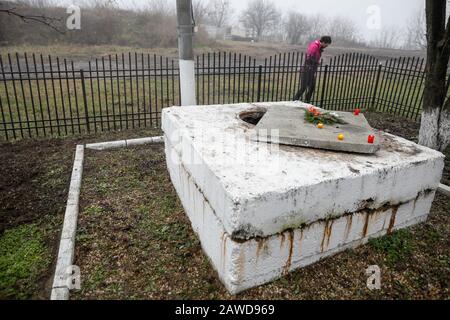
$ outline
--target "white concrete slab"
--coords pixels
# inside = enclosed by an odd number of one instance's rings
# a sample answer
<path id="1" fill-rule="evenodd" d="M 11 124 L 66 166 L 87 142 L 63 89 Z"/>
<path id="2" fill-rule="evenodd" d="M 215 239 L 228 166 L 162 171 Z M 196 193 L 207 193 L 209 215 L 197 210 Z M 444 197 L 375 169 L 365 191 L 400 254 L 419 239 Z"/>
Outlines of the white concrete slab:
<path id="1" fill-rule="evenodd" d="M 371 238 L 381 236 L 394 230 L 412 225 L 426 220 L 429 211 L 434 197 L 434 191 L 421 193 L 414 199 L 407 202 L 391 206 L 387 205 L 373 210 L 365 209 L 336 218 L 318 221 L 296 228 L 289 229 L 279 233 L 262 238 L 255 238 L 245 241 L 234 241 L 227 232 L 219 218 L 218 212 L 213 208 L 209 199 L 205 198 L 205 190 L 200 189 L 193 177 L 186 169 L 182 162 L 173 156 L 176 152 L 170 142 L 166 139 L 166 146 L 167 164 L 171 179 L 195 231 L 199 237 L 202 247 L 222 281 L 231 294 L 235 294 L 247 289 L 269 282 L 295 269 L 306 266 L 326 257 L 367 242 Z"/>
<path id="2" fill-rule="evenodd" d="M 293 102 L 180 107 L 163 109 L 162 126 L 166 139 L 172 147 L 167 152 L 171 162 L 182 162 L 184 168 L 215 212 L 216 217 L 226 232 L 232 239 L 241 241 L 259 237 L 267 237 L 322 220 L 341 217 L 351 213 L 410 203 L 422 194 L 433 194 L 438 187 L 444 164 L 444 156 L 439 152 L 423 147 L 401 138 L 379 132 L 380 150 L 372 155 L 353 154 L 305 148 L 273 145 L 249 140 L 254 127 L 240 120 L 239 114 L 255 108 L 274 108 L 281 106 L 304 108 L 304 104 Z"/>

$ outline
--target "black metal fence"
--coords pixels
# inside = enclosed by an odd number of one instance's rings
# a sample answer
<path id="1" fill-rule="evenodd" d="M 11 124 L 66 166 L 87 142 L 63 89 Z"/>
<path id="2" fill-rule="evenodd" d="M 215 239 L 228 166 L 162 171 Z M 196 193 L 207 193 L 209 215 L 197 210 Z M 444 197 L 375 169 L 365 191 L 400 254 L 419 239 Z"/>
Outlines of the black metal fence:
<path id="1" fill-rule="evenodd" d="M 55 135 L 66 135 L 152 126 L 159 126 L 162 108 L 180 104 L 178 61 L 165 57 L 146 54 L 129 53 L 102 57 L 77 68 L 73 61 L 34 54 L 8 54 L 0 57 L 1 76 L 0 81 L 0 137 L 7 140 L 29 137 Z M 420 114 L 424 82 L 424 58 L 400 58 L 389 60 L 382 64 L 374 57 L 359 53 L 348 53 L 322 62 L 318 69 L 316 87 L 312 103 L 327 109 L 338 110 L 350 110 L 356 107 L 384 111 L 417 120 Z M 260 60 L 242 54 L 219 52 L 196 56 L 196 90 L 198 104 L 221 104 L 247 102 L 291 100 L 300 85 L 304 54 L 299 52 L 282 53 Z"/>

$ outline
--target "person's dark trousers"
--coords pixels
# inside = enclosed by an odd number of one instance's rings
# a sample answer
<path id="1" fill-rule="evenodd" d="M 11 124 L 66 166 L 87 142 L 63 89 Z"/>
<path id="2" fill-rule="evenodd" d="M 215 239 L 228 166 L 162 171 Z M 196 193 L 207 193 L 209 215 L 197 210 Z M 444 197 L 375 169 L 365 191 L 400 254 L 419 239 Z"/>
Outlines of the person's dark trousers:
<path id="1" fill-rule="evenodd" d="M 301 80 L 301 85 L 300 89 L 296 94 L 294 98 L 294 101 L 300 100 L 300 99 L 306 91 L 305 102 L 310 103 L 313 94 L 315 89 L 315 76 L 317 68 L 316 66 L 307 62 L 304 67 L 304 72 L 302 73 Z"/>

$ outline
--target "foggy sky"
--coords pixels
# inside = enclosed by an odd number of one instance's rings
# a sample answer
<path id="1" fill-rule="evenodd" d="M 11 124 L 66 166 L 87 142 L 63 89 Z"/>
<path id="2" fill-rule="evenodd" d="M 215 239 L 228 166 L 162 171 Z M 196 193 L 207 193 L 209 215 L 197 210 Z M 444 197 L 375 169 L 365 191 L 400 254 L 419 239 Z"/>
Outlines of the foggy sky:
<path id="1" fill-rule="evenodd" d="M 375 5 L 379 6 L 381 14 L 381 28 L 395 28 L 401 31 L 405 29 L 408 23 L 415 15 L 419 11 L 424 10 L 425 0 L 273 0 L 276 5 L 284 14 L 291 11 L 297 11 L 306 15 L 321 14 L 327 17 L 335 17 L 337 16 L 350 18 L 354 22 L 358 29 L 358 34 L 362 39 L 370 41 L 378 36 L 380 32 L 379 30 L 369 30 L 367 26 L 368 15 L 367 10 L 370 6 Z M 234 21 L 233 26 L 237 24 L 239 15 L 246 7 L 251 0 L 230 0 L 234 11 Z M 144 7 L 150 0 L 117 0 L 120 7 L 127 8 Z M 167 0 L 175 9 L 176 0 Z M 64 1 L 76 2 L 76 0 L 61 0 Z M 88 3 L 91 0 L 80 0 Z M 206 3 L 210 0 L 202 0 Z"/>
<path id="2" fill-rule="evenodd" d="M 281 12 L 286 13 L 294 10 L 308 15 L 317 14 L 321 14 L 328 17 L 333 17 L 338 16 L 347 17 L 354 21 L 358 29 L 359 35 L 366 40 L 370 40 L 378 36 L 379 31 L 373 30 L 369 30 L 366 23 L 368 18 L 367 10 L 369 6 L 374 5 L 380 6 L 381 14 L 381 23 L 383 28 L 393 28 L 402 29 L 406 28 L 407 23 L 419 10 L 424 10 L 425 0 L 277 0 L 273 1 Z M 235 23 L 237 20 L 238 16 L 247 6 L 250 0 L 230 0 L 234 9 Z M 119 0 L 119 2 L 126 6 L 143 5 L 149 0 Z M 175 6 L 176 0 L 168 0 Z M 209 0 L 202 0 L 207 3 Z"/>
<path id="3" fill-rule="evenodd" d="M 375 5 L 379 6 L 381 11 L 381 26 L 388 28 L 394 27 L 402 29 L 406 27 L 408 21 L 420 10 L 424 10 L 425 0 L 277 0 L 273 2 L 284 13 L 291 11 L 297 11 L 307 15 L 316 14 L 322 14 L 328 17 L 340 16 L 349 18 L 355 22 L 361 37 L 367 40 L 374 39 L 379 31 L 369 30 L 366 23 L 368 17 L 367 10 L 370 6 Z M 250 0 L 230 0 L 234 8 L 238 11 L 243 11 Z"/>
<path id="4" fill-rule="evenodd" d="M 404 28 L 411 17 L 419 10 L 424 10 L 425 0 L 275 0 L 276 6 L 284 12 L 297 11 L 306 14 L 322 14 L 329 17 L 338 16 L 346 17 L 352 19 L 356 24 L 362 37 L 367 39 L 372 37 L 377 31 L 369 30 L 366 25 L 368 15 L 366 11 L 372 5 L 376 5 L 380 7 L 381 11 L 381 17 L 382 27 L 395 27 Z M 240 11 L 245 8 L 249 0 L 231 0 L 233 6 Z"/>

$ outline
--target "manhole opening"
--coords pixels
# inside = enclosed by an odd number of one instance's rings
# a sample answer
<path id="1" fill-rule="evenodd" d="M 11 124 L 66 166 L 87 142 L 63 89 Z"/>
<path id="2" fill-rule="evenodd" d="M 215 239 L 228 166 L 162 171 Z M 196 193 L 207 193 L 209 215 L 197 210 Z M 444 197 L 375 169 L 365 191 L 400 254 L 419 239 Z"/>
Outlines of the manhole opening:
<path id="1" fill-rule="evenodd" d="M 263 117 L 266 114 L 267 110 L 263 108 L 260 108 L 256 109 L 242 112 L 239 114 L 239 118 L 243 121 L 252 125 L 257 125 Z"/>

